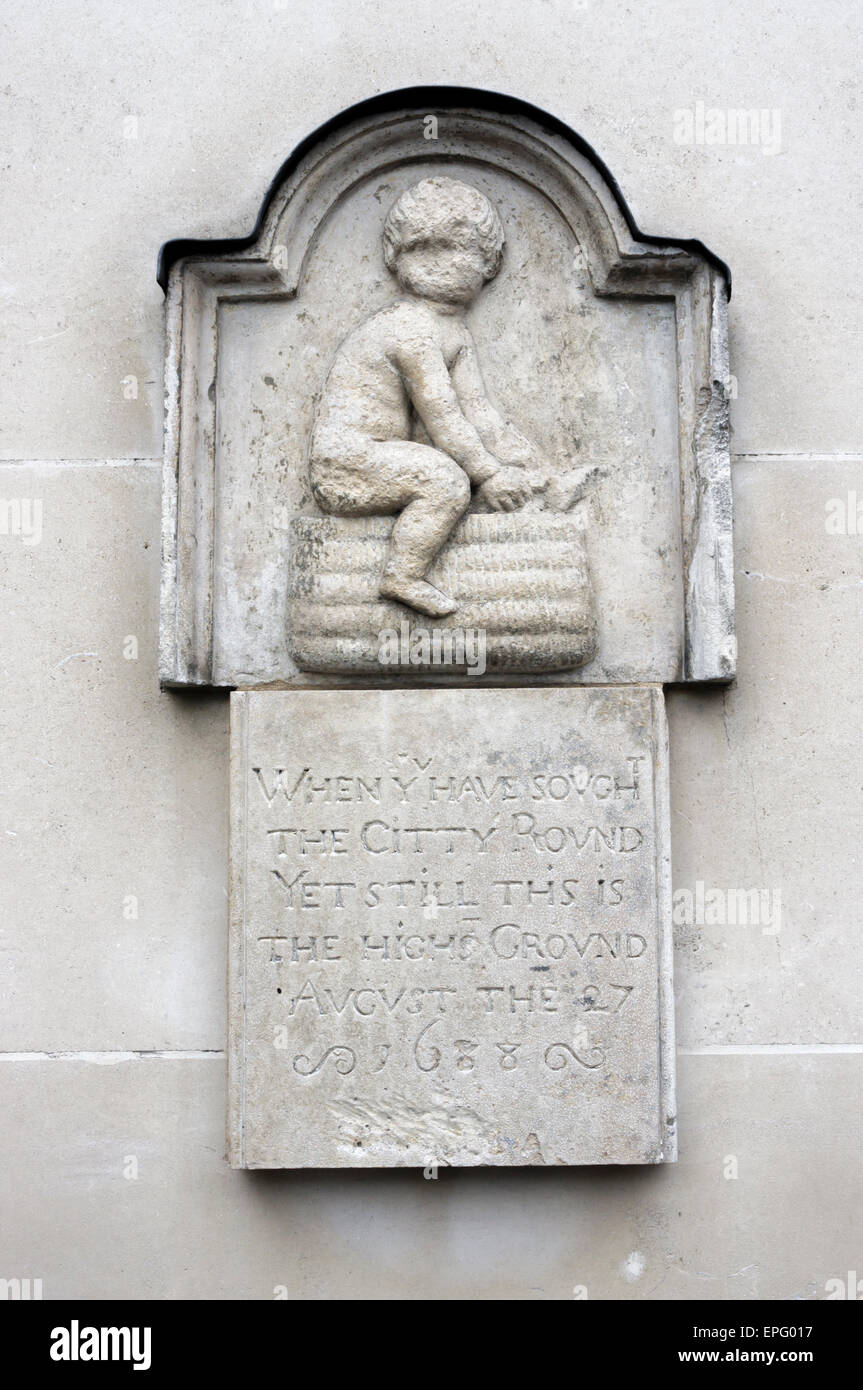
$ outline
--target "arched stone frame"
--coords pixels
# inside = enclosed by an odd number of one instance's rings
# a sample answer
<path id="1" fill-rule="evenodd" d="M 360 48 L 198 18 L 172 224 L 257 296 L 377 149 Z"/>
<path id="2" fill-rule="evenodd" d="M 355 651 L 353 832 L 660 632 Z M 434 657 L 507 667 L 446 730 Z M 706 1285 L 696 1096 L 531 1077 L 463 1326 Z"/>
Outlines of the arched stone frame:
<path id="1" fill-rule="evenodd" d="M 596 295 L 666 299 L 674 302 L 677 353 L 679 466 L 685 625 L 681 669 L 667 672 L 667 680 L 729 681 L 735 673 L 730 461 L 728 446 L 727 269 L 699 243 L 665 240 L 638 232 L 610 175 L 584 143 L 559 123 L 523 103 L 459 89 L 415 89 L 352 108 L 302 146 L 279 172 L 251 237 L 224 243 L 174 242 L 164 247 L 160 275 L 167 292 L 166 414 L 164 458 L 160 676 L 164 685 L 214 684 L 213 658 L 217 375 L 220 306 L 229 301 L 290 299 L 297 294 L 307 257 L 330 210 L 360 181 L 411 162 L 466 160 L 483 162 L 535 186 L 554 206 L 584 250 Z M 433 113 L 438 125 L 433 146 L 423 139 L 423 116 Z"/>

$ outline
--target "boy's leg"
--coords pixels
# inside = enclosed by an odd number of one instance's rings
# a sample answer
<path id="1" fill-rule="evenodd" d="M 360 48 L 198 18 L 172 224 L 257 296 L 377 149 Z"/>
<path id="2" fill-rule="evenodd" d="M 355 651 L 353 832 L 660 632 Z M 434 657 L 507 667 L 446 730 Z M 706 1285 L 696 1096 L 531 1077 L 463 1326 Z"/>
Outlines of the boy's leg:
<path id="1" fill-rule="evenodd" d="M 425 574 L 470 502 L 470 481 L 458 464 L 443 452 L 418 443 L 406 441 L 387 441 L 370 444 L 353 473 L 349 513 L 370 515 L 400 512 L 393 530 L 389 555 L 380 586 L 381 595 L 404 603 L 434 618 L 454 612 L 457 603 L 425 580 Z M 336 510 L 349 511 L 343 503 Z"/>
<path id="2" fill-rule="evenodd" d="M 468 508 L 471 497 L 470 481 L 461 467 L 445 453 L 417 443 L 378 446 L 386 451 L 393 449 L 400 451 L 396 467 L 404 467 L 410 486 L 410 497 L 396 521 L 391 540 L 390 553 L 379 590 L 383 596 L 397 599 L 433 617 L 444 616 L 456 610 L 457 602 L 424 580 L 426 573 L 460 518 Z"/>

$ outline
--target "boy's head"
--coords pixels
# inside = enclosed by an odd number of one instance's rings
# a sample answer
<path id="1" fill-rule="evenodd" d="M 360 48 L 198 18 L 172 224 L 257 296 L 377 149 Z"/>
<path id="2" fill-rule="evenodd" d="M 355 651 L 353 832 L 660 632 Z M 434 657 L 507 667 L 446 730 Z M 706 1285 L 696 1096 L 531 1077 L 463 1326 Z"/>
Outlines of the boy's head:
<path id="1" fill-rule="evenodd" d="M 389 211 L 384 228 L 383 241 L 385 262 L 404 288 L 422 297 L 455 304 L 470 303 L 485 283 L 496 275 L 502 258 L 504 234 L 500 218 L 489 200 L 476 189 L 459 181 L 441 176 L 426 179 L 405 192 Z"/>

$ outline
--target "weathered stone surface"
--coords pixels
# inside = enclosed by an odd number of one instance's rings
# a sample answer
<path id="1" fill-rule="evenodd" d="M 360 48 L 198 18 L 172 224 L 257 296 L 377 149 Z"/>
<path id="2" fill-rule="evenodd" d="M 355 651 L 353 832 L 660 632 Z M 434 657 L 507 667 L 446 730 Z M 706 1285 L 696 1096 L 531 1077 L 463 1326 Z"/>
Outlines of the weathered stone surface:
<path id="1" fill-rule="evenodd" d="M 90 464 L 0 465 L 0 498 L 32 522 L 30 535 L 0 530 L 0 584 L 3 594 L 2 635 L 4 791 L 0 808 L 0 959 L 2 963 L 1 1051 L 136 1048 L 221 1048 L 224 1044 L 224 986 L 228 700 L 219 694 L 159 691 L 157 678 L 159 471 L 156 459 L 146 465 L 105 460 Z"/>
<path id="2" fill-rule="evenodd" d="M 271 0 L 240 12 L 224 0 L 133 7 L 100 0 L 54 7 L 9 0 L 3 11 L 4 219 L 0 361 L 4 457 L 53 460 L 36 481 L 13 464 L 2 493 L 46 498 L 46 538 L 40 549 L 4 534 L 4 706 L 3 888 L 4 1048 L 222 1047 L 225 700 L 154 695 L 159 491 L 151 459 L 161 451 L 163 299 L 152 275 L 157 248 L 169 235 L 244 236 L 283 154 L 343 104 L 423 79 L 515 91 L 578 128 L 614 172 L 642 229 L 700 237 L 732 265 L 733 423 L 738 462 L 735 488 L 741 681 L 722 703 L 693 689 L 669 694 L 677 883 L 782 887 L 781 934 L 702 926 L 680 934 L 678 1024 L 683 1046 L 737 1044 L 755 1054 L 680 1058 L 681 1163 L 654 1170 L 452 1171 L 433 1184 L 411 1171 L 261 1174 L 239 1182 L 222 1161 L 222 1060 L 3 1061 L 3 1275 L 44 1276 L 46 1297 L 261 1298 L 286 1285 L 292 1299 L 569 1299 L 577 1282 L 595 1298 L 823 1298 L 826 1281 L 860 1266 L 860 1053 L 763 1053 L 771 1043 L 863 1045 L 859 738 L 860 534 L 824 537 L 824 501 L 862 491 L 863 396 L 852 380 L 863 292 L 848 245 L 859 210 L 863 157 L 857 72 L 863 10 L 850 4 L 753 10 L 750 0 L 633 6 L 626 0 L 542 6 L 549 24 L 526 24 L 523 4 L 485 8 L 442 0 L 431 11 L 386 0 L 373 12 L 346 1 Z M 782 149 L 675 143 L 673 109 L 698 102 L 781 109 Z M 137 664 L 106 659 L 130 630 L 145 635 Z M 506 387 L 513 410 L 542 389 L 534 379 Z M 141 920 L 117 923 L 125 894 L 140 894 Z M 139 1180 L 124 1180 L 123 1155 L 139 1155 Z M 740 1181 L 723 1179 L 727 1155 L 739 1157 Z"/>
<path id="3" fill-rule="evenodd" d="M 639 224 L 648 231 L 700 237 L 734 268 L 734 368 L 739 388 L 733 407 L 738 451 L 845 451 L 861 447 L 861 394 L 846 385 L 863 314 L 863 285 L 835 270 L 847 260 L 847 237 L 859 207 L 863 138 L 856 112 L 856 67 L 863 17 L 852 3 L 807 11 L 802 43 L 800 10 L 790 6 L 754 22 L 750 0 L 727 0 L 721 25 L 709 0 L 678 6 L 651 0 L 635 24 L 629 0 L 558 5 L 545 24 L 525 24 L 522 5 L 497 5 L 492 32 L 484 8 L 439 0 L 432 15 L 386 0 L 374 21 L 350 0 L 332 0 L 325 14 L 310 0 L 265 0 L 241 26 L 228 0 L 191 0 L 181 7 L 160 1 L 138 14 L 107 0 L 68 0 L 76 21 L 57 26 L 52 9 L 8 0 L 2 18 L 3 51 L 16 76 L 0 93 L 9 154 L 4 203 L 4 333 L 0 346 L 0 378 L 5 384 L 2 450 L 10 458 L 87 458 L 156 455 L 161 439 L 162 295 L 152 276 L 157 247 L 169 236 L 238 237 L 251 231 L 264 189 L 287 152 L 338 110 L 375 92 L 446 80 L 477 88 L 512 91 L 572 124 L 612 169 Z M 675 141 L 675 108 L 693 108 L 702 104 L 781 110 L 781 148 L 765 156 L 763 146 Z M 138 400 L 127 399 L 120 383 L 129 373 L 138 377 Z M 715 74 L 734 72 L 733 89 L 723 94 Z M 110 52 L 110 63 L 94 64 L 93 52 Z"/>
<path id="4" fill-rule="evenodd" d="M 761 1054 L 754 1056 L 681 1056 L 678 1067 L 681 1143 L 679 1163 L 652 1169 L 534 1167 L 528 1170 L 442 1170 L 435 1182 L 412 1170 L 260 1173 L 242 1180 L 223 1159 L 224 1059 L 115 1057 L 113 1066 L 77 1059 L 1 1062 L 0 1190 L 5 1211 L 2 1246 L 5 1275 L 43 1279 L 44 1299 L 381 1300 L 571 1300 L 579 1288 L 593 1300 L 823 1300 L 829 1281 L 860 1267 L 863 1227 L 858 1178 L 863 1122 L 859 1099 L 860 1055 Z"/>
<path id="5" fill-rule="evenodd" d="M 582 525 L 579 517 L 530 512 L 511 516 L 475 515 L 461 520 L 427 575 L 433 586 L 454 596 L 456 610 L 433 620 L 379 595 L 379 580 L 384 571 L 393 522 L 388 518 L 297 518 L 293 523 L 289 610 L 291 655 L 301 669 L 326 672 L 362 672 L 379 677 L 466 669 L 476 674 L 567 670 L 581 666 L 596 654 L 597 625 Z"/>
<path id="6" fill-rule="evenodd" d="M 0 497 L 43 501 L 42 536 L 38 546 L 10 533 L 0 540 L 4 593 L 4 737 L 14 754 L 4 769 L 2 900 L 5 989 L 0 1038 L 4 1049 L 222 1048 L 224 1036 L 226 697 L 155 691 L 160 468 L 156 459 L 144 464 L 5 465 L 0 470 Z M 861 963 L 851 943 L 863 928 L 863 893 L 856 830 L 863 808 L 854 750 L 859 736 L 859 534 L 829 535 L 824 527 L 828 500 L 863 499 L 863 465 L 821 458 L 813 460 L 737 460 L 734 467 L 739 632 L 743 659 L 762 679 L 741 681 L 719 702 L 710 691 L 676 690 L 666 693 L 670 729 L 674 887 L 781 891 L 781 931 L 733 923 L 677 926 L 675 973 L 677 1031 L 682 1046 L 863 1043 Z M 126 635 L 140 637 L 138 661 L 123 659 Z M 138 897 L 138 920 L 123 917 L 128 896 Z"/>
<path id="7" fill-rule="evenodd" d="M 283 1167 L 649 1163 L 675 1157 L 672 1038 L 666 737 L 660 689 L 280 692 L 236 693 L 232 698 L 229 1158 L 234 1166 Z"/>
<path id="8" fill-rule="evenodd" d="M 863 994 L 859 943 L 863 936 L 863 886 L 860 879 L 860 826 L 863 821 L 859 752 L 861 695 L 860 648 L 863 461 L 737 459 L 734 466 L 736 582 L 742 677 L 717 700 L 711 692 L 675 691 L 667 693 L 670 734 L 675 920 L 676 1016 L 681 1046 L 863 1043 Z M 745 893 L 747 913 L 731 910 Z M 707 894 L 718 895 L 718 911 L 711 911 Z"/>
<path id="9" fill-rule="evenodd" d="M 528 114 L 441 101 L 434 141 L 424 137 L 425 95 L 412 105 L 355 117 L 312 147 L 275 187 L 253 243 L 230 252 L 202 245 L 172 261 L 168 279 L 161 676 L 166 684 L 266 685 L 304 683 L 291 652 L 291 522 L 298 517 L 399 515 L 376 582 L 388 599 L 435 617 L 451 612 L 452 596 L 422 588 L 433 556 L 466 509 L 531 506 L 530 492 L 561 511 L 577 500 L 556 495 L 565 479 L 592 478 L 581 498 L 588 569 L 599 615 L 596 653 L 560 679 L 597 684 L 729 679 L 735 670 L 728 435 L 727 282 L 717 262 L 696 246 L 638 239 L 603 171 L 562 132 L 550 132 Z"/>
<path id="10" fill-rule="evenodd" d="M 366 638 L 362 614 L 349 611 L 366 580 L 374 596 L 395 607 L 393 616 L 420 614 L 438 620 L 458 615 L 462 626 L 484 626 L 470 611 L 477 598 L 503 599 L 489 614 L 496 643 L 495 665 L 502 670 L 582 665 L 595 655 L 595 642 L 547 643 L 534 631 L 548 626 L 547 550 L 561 532 L 547 534 L 540 527 L 480 527 L 479 541 L 496 541 L 487 557 L 480 550 L 460 568 L 480 570 L 478 586 L 464 573 L 459 595 L 435 564 L 452 545 L 467 511 L 511 513 L 534 507 L 563 512 L 576 505 L 600 470 L 592 464 L 573 471 L 566 459 L 551 458 L 494 407 L 485 385 L 477 349 L 466 320 L 467 311 L 500 269 L 506 237 L 501 219 L 491 200 L 465 181 L 437 175 L 406 189 L 390 208 L 383 229 L 383 258 L 399 297 L 354 326 L 339 345 L 317 397 L 309 444 L 309 478 L 315 502 L 328 516 L 348 518 L 394 517 L 386 531 L 376 531 L 384 553 L 366 553 L 364 565 L 348 564 L 342 583 L 339 636 L 347 639 L 328 653 L 350 674 L 358 668 L 354 647 Z M 481 587 L 489 569 L 518 567 L 521 563 L 519 593 Z M 579 568 L 579 588 L 592 615 L 592 593 L 584 548 L 576 547 L 571 561 Z M 293 568 L 303 560 L 305 582 L 317 578 L 316 547 L 308 544 L 292 554 Z M 308 630 L 313 634 L 324 625 L 312 617 Z M 330 526 L 323 534 L 334 541 L 340 529 Z M 475 539 L 461 527 L 461 546 Z M 290 605 L 292 628 L 297 631 L 295 602 Z M 569 562 L 572 547 L 564 546 L 563 566 Z M 301 529 L 311 541 L 314 521 Z M 505 640 L 516 634 L 511 657 Z"/>

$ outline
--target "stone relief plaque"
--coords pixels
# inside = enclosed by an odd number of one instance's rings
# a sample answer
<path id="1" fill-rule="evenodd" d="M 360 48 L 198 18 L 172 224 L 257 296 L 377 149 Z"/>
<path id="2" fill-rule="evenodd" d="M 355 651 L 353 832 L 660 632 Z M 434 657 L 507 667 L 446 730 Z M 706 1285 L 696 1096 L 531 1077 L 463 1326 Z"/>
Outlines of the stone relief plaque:
<path id="1" fill-rule="evenodd" d="M 234 1166 L 270 1167 L 652 1163 L 675 1155 L 666 740 L 662 692 L 656 688 L 598 688 L 577 690 L 260 692 L 232 696 L 232 806 L 229 1157 Z"/>
<path id="2" fill-rule="evenodd" d="M 735 668 L 727 402 L 727 270 L 701 245 L 639 234 L 602 163 L 560 124 L 517 102 L 426 89 L 355 108 L 288 162 L 272 186 L 253 235 L 232 244 L 170 243 L 162 253 L 168 312 L 160 670 L 164 685 L 232 687 L 228 1153 L 236 1168 L 651 1163 L 676 1157 L 665 681 L 729 681 Z"/>
<path id="3" fill-rule="evenodd" d="M 488 680 L 587 683 L 728 680 L 734 673 L 731 501 L 727 430 L 727 282 L 722 267 L 699 244 L 666 242 L 636 233 L 603 167 L 554 123 L 511 102 L 504 112 L 425 92 L 433 107 L 404 104 L 347 119 L 289 165 L 272 188 L 254 236 L 230 250 L 179 242 L 165 248 L 163 277 L 168 297 L 161 672 L 164 684 L 252 687 L 415 677 L 416 669 L 380 671 L 376 643 L 383 628 L 483 626 L 488 636 Z M 453 684 L 472 678 L 455 662 L 420 667 L 423 679 Z M 419 583 L 445 596 L 423 604 Z M 433 139 L 422 111 L 436 111 Z"/>

